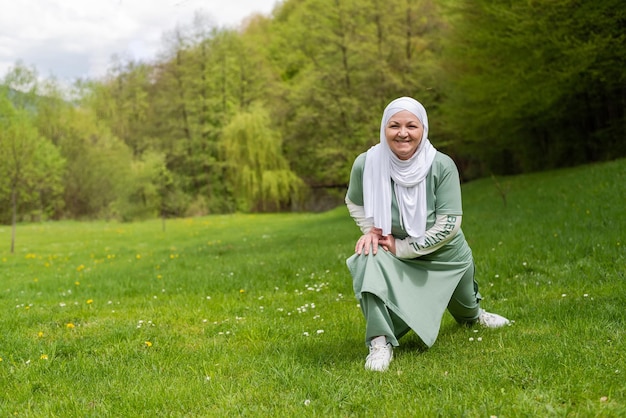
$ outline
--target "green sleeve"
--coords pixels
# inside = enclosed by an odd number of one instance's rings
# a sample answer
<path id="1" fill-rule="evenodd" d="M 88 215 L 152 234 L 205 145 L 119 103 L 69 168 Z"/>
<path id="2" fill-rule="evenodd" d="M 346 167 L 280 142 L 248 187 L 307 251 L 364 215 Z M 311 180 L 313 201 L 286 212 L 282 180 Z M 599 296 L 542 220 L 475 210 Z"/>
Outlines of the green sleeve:
<path id="1" fill-rule="evenodd" d="M 355 160 L 351 172 L 349 184 L 347 193 L 347 197 L 350 201 L 359 206 L 364 206 L 363 195 L 363 175 L 366 153 L 361 153 Z"/>
<path id="2" fill-rule="evenodd" d="M 462 200 L 460 182 L 458 170 L 453 160 L 448 156 L 439 152 L 432 168 L 435 182 L 435 186 L 434 191 L 436 204 L 435 205 L 435 211 L 437 215 L 462 215 Z"/>

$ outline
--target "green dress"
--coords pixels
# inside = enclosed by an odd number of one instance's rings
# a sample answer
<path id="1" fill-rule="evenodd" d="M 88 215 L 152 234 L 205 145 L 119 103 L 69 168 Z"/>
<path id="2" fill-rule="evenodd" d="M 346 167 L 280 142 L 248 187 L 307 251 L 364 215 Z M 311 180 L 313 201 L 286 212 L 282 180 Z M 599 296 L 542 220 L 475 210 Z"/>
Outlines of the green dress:
<path id="1" fill-rule="evenodd" d="M 380 249 L 376 255 L 355 254 L 347 260 L 347 265 L 353 278 L 353 286 L 356 297 L 361 302 L 363 292 L 368 292 L 376 296 L 398 317 L 416 333 L 427 346 L 433 346 L 439 332 L 442 317 L 454 292 L 461 279 L 473 266 L 472 252 L 460 229 L 453 239 L 441 248 L 430 254 L 412 259 L 399 259 L 389 252 Z M 458 172 L 455 163 L 446 155 L 438 152 L 426 178 L 427 200 L 427 229 L 433 225 L 437 215 L 462 215 L 461 191 Z M 357 157 L 352 169 L 347 196 L 355 205 L 363 206 L 363 187 L 362 183 L 366 152 Z M 397 239 L 407 238 L 407 233 L 401 228 L 395 192 L 392 197 L 392 235 Z"/>

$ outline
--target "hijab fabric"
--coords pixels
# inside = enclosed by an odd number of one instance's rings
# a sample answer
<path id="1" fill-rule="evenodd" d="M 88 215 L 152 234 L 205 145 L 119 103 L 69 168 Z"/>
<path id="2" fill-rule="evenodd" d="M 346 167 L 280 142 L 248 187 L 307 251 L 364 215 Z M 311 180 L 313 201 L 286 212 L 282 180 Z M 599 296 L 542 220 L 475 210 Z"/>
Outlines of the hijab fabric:
<path id="1" fill-rule="evenodd" d="M 422 104 L 409 97 L 401 97 L 391 102 L 384 110 L 380 130 L 380 143 L 370 148 L 367 152 L 364 170 L 363 184 L 364 204 L 366 218 L 373 218 L 374 226 L 381 229 L 384 236 L 391 234 L 391 207 L 392 203 L 391 180 L 393 180 L 400 213 L 400 223 L 409 236 L 416 238 L 419 244 L 423 246 L 425 237 L 427 214 L 426 189 L 425 178 L 429 172 L 437 151 L 428 140 L 428 121 L 426 111 Z M 397 113 L 404 110 L 413 113 L 422 123 L 424 128 L 421 142 L 414 155 L 407 160 L 401 160 L 390 149 L 385 136 L 385 128 L 390 118 Z"/>

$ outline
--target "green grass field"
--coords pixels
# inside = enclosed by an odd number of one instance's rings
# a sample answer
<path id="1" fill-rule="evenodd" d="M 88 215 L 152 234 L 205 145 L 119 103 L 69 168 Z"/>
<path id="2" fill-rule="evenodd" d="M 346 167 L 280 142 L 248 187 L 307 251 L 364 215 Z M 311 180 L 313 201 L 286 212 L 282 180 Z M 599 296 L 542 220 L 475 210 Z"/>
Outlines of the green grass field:
<path id="1" fill-rule="evenodd" d="M 473 249 L 484 307 L 514 319 L 514 325 L 496 330 L 460 327 L 446 313 L 437 343 L 425 352 L 413 333 L 403 338 L 388 373 L 365 372 L 364 322 L 351 289 L 351 280 L 345 265 L 359 232 L 343 207 L 321 214 L 232 215 L 168 221 L 164 232 L 159 221 L 126 224 L 99 222 L 65 222 L 18 225 L 16 254 L 9 254 L 11 227 L 0 226 L 0 416 L 30 417 L 247 416 L 524 417 L 626 417 L 626 265 L 625 248 L 626 160 L 496 180 L 506 192 L 506 207 L 492 178 L 464 184 L 464 231 Z"/>

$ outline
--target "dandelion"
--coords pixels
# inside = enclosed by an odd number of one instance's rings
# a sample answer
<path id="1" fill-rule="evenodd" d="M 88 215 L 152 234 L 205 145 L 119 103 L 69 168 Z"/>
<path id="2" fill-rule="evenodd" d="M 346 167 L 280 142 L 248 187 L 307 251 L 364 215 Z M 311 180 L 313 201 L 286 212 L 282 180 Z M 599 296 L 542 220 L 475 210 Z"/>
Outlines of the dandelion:
<path id="1" fill-rule="evenodd" d="M 75 327 L 76 326 L 72 323 L 67 323 L 66 326 L 66 328 L 70 329 L 74 329 Z"/>
<path id="2" fill-rule="evenodd" d="M 44 335 L 45 334 L 41 331 L 39 331 L 37 335 L 38 335 L 39 338 L 42 338 Z"/>
<path id="3" fill-rule="evenodd" d="M 48 355 L 46 354 L 42 354 L 40 357 L 41 360 L 48 360 Z"/>
<path id="4" fill-rule="evenodd" d="M 304 405 L 306 406 L 309 406 L 311 402 L 309 399 L 307 399 L 304 401 Z"/>
<path id="5" fill-rule="evenodd" d="M 80 272 L 84 270 L 85 268 L 86 267 L 82 264 L 80 265 L 76 268 L 77 273 L 78 272 Z"/>
<path id="6" fill-rule="evenodd" d="M 88 304 L 92 304 L 93 303 L 93 299 L 89 299 L 85 302 Z"/>
<path id="7" fill-rule="evenodd" d="M 152 347 L 153 343 L 152 345 L 152 342 L 148 341 L 145 341 L 146 348 L 147 347 Z"/>
<path id="8" fill-rule="evenodd" d="M 137 254 L 136 257 L 137 260 L 140 260 L 141 258 L 141 254 Z"/>
<path id="9" fill-rule="evenodd" d="M 75 281 L 74 285 L 75 283 L 75 286 L 79 286 L 80 284 L 80 282 L 79 281 Z"/>
<path id="10" fill-rule="evenodd" d="M 239 292 L 241 294 L 245 293 L 245 290 L 244 289 L 240 289 Z"/>

